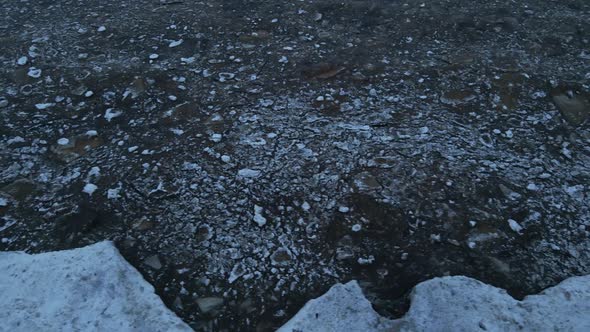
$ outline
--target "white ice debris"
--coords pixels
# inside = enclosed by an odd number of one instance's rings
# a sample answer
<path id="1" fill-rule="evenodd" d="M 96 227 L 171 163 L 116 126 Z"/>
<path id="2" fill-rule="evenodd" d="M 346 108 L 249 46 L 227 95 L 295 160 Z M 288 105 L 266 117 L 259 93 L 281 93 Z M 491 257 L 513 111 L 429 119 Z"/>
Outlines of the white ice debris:
<path id="1" fill-rule="evenodd" d="M 311 207 L 309 203 L 305 201 L 305 202 L 302 203 L 301 208 L 305 211 L 309 211 Z"/>
<path id="2" fill-rule="evenodd" d="M 183 39 L 181 39 L 179 40 L 170 42 L 169 45 L 170 48 L 176 47 L 182 44 L 183 43 Z"/>
<path id="3" fill-rule="evenodd" d="M 0 252 L 0 318 L 2 324 L 1 330 L 13 331 L 192 331 L 189 327 L 170 311 L 156 294 L 153 287 L 143 279 L 140 273 L 125 261 L 111 242 L 101 242 L 87 247 L 70 250 L 31 255 L 21 252 Z"/>
<path id="4" fill-rule="evenodd" d="M 157 54 L 150 54 L 149 57 L 149 59 L 153 60 L 158 59 L 159 55 Z"/>
<path id="5" fill-rule="evenodd" d="M 288 63 L 288 58 L 286 56 L 282 56 L 279 60 L 278 62 L 281 63 Z"/>
<path id="6" fill-rule="evenodd" d="M 106 31 L 106 27 L 104 26 L 99 26 L 97 29 L 98 32 L 102 32 Z"/>
<path id="7" fill-rule="evenodd" d="M 59 138 L 57 141 L 58 145 L 62 145 L 63 146 L 69 144 L 69 142 L 70 142 L 68 138 Z"/>
<path id="8" fill-rule="evenodd" d="M 261 172 L 259 170 L 255 170 L 247 168 L 243 168 L 245 169 L 240 169 L 238 172 L 238 176 L 244 178 L 255 178 L 259 176 L 260 176 Z"/>
<path id="9" fill-rule="evenodd" d="M 231 157 L 227 155 L 223 155 L 222 154 L 221 159 L 224 163 L 229 163 L 231 161 Z"/>
<path id="10" fill-rule="evenodd" d="M 345 206 L 340 206 L 338 209 L 339 212 L 343 213 L 347 213 L 351 210 L 347 207 Z"/>
<path id="11" fill-rule="evenodd" d="M 362 228 L 363 227 L 359 224 L 354 224 L 351 228 L 352 231 L 355 232 L 359 232 Z"/>
<path id="12" fill-rule="evenodd" d="M 29 59 L 25 56 L 23 56 L 17 59 L 17 64 L 21 66 L 23 66 L 27 64 L 28 60 Z"/>
<path id="13" fill-rule="evenodd" d="M 222 134 L 217 133 L 213 133 L 212 135 L 211 133 L 210 139 L 211 141 L 216 142 L 216 143 L 221 141 L 222 139 Z"/>
<path id="14" fill-rule="evenodd" d="M 0 207 L 6 207 L 8 204 L 8 200 L 6 198 L 2 197 L 0 197 Z"/>
<path id="15" fill-rule="evenodd" d="M 120 193 L 119 195 L 120 189 L 121 188 L 115 188 L 113 189 L 108 189 L 107 192 L 107 198 L 110 199 L 115 199 L 120 198 Z"/>
<path id="16" fill-rule="evenodd" d="M 55 105 L 54 103 L 39 103 L 34 106 L 39 110 L 44 110 Z"/>
<path id="17" fill-rule="evenodd" d="M 95 130 L 89 130 L 86 132 L 86 136 L 89 137 L 94 137 L 98 135 L 98 132 Z"/>
<path id="18" fill-rule="evenodd" d="M 523 228 L 517 221 L 512 219 L 508 219 L 508 222 L 511 229 L 515 232 L 519 234 L 521 234 L 521 232 L 523 229 Z"/>
<path id="19" fill-rule="evenodd" d="M 89 183 L 87 183 L 84 187 L 82 191 L 90 196 L 92 196 L 92 195 L 98 188 L 95 184 Z"/>
<path id="20" fill-rule="evenodd" d="M 265 217 L 262 215 L 263 209 L 263 208 L 257 205 L 255 205 L 254 208 L 254 214 L 253 221 L 256 223 L 261 227 L 265 225 L 267 221 Z"/>
<path id="21" fill-rule="evenodd" d="M 27 75 L 33 78 L 38 78 L 40 77 L 42 72 L 41 69 L 35 68 L 36 67 L 33 67 L 29 68 Z"/>
<path id="22" fill-rule="evenodd" d="M 114 118 L 119 116 L 123 113 L 119 111 L 115 111 L 111 108 L 108 108 L 105 112 L 105 116 L 104 114 L 105 119 L 109 122 Z"/>
<path id="23" fill-rule="evenodd" d="M 481 331 L 590 331 L 590 320 L 588 316 L 590 309 L 590 275 L 570 278 L 553 287 L 548 289 L 537 295 L 531 295 L 520 301 L 514 299 L 503 290 L 463 276 L 436 278 L 418 284 L 411 293 L 411 307 L 404 317 L 396 320 L 390 320 L 378 315 L 364 296 L 356 281 L 352 281 L 344 285 L 336 284 L 324 295 L 308 302 L 294 317 L 277 331 L 282 332 L 304 331 L 308 332 L 351 331 Z"/>

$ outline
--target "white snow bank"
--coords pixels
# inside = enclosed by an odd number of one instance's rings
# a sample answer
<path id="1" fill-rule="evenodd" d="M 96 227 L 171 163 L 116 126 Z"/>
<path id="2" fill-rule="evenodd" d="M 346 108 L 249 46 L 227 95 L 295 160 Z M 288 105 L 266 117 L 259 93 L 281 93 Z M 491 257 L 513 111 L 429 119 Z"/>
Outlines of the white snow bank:
<path id="1" fill-rule="evenodd" d="M 339 284 L 334 286 L 324 295 L 307 303 L 300 312 L 278 331 L 284 332 L 301 331 L 309 332 L 319 331 L 494 331 L 590 331 L 590 276 L 576 277 L 569 278 L 558 285 L 548 289 L 537 295 L 528 296 L 522 301 L 517 301 L 503 290 L 466 277 L 456 276 L 432 279 L 415 286 L 411 296 L 411 308 L 403 318 L 396 320 L 388 320 L 377 315 L 364 297 L 356 281 L 351 281 L 345 285 Z"/>
<path id="2" fill-rule="evenodd" d="M 189 327 L 167 308 L 154 292 L 154 288 L 122 257 L 111 242 L 101 242 L 84 248 L 33 255 L 17 252 L 0 252 L 0 330 L 5 331 L 149 331 L 192 331 Z"/>

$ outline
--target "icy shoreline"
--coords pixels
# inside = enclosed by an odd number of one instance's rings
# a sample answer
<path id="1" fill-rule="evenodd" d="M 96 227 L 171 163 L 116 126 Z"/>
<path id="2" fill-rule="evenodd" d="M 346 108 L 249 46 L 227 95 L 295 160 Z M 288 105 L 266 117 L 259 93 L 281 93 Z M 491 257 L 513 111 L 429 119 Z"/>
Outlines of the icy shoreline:
<path id="1" fill-rule="evenodd" d="M 19 252 L 0 252 L 0 259 L 0 309 L 1 331 L 60 331 L 69 330 L 92 331 L 191 331 L 190 327 L 168 309 L 154 292 L 154 288 L 122 257 L 111 242 L 105 241 L 84 248 L 31 255 Z M 514 331 L 518 330 L 539 331 L 559 330 L 576 331 L 590 331 L 590 275 L 570 278 L 536 295 L 531 295 L 520 301 L 514 299 L 503 290 L 463 276 L 436 278 L 418 284 L 411 293 L 411 309 L 402 319 L 392 320 L 382 317 L 375 312 L 356 281 L 335 285 L 325 294 L 308 302 L 293 318 L 280 328 L 279 332 L 306 331 L 449 331 Z"/>

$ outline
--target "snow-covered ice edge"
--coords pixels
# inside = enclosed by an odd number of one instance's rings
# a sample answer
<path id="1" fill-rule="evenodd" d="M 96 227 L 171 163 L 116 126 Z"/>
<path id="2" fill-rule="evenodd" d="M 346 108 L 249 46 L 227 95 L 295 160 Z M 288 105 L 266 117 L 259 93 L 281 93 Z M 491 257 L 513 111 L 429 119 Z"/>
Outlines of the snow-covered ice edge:
<path id="1" fill-rule="evenodd" d="M 190 327 L 169 310 L 155 293 L 153 286 L 143 279 L 142 275 L 125 260 L 111 242 L 105 241 L 82 248 L 31 255 L 21 252 L 0 252 L 0 331 L 156 331 L 192 331 Z"/>
<path id="2" fill-rule="evenodd" d="M 191 331 L 190 327 L 165 306 L 152 287 L 120 254 L 111 242 L 105 241 L 84 248 L 31 255 L 20 252 L 0 252 L 0 330 L 16 331 Z M 590 275 L 570 278 L 536 295 L 528 296 L 521 301 L 515 300 L 503 290 L 463 276 L 436 278 L 418 284 L 412 291 L 410 309 L 404 317 L 396 320 L 386 319 L 375 312 L 356 281 L 335 285 L 325 294 L 308 302 L 293 318 L 280 328 L 279 332 L 312 331 L 502 331 L 590 331 Z"/>
<path id="3" fill-rule="evenodd" d="M 413 289 L 411 296 L 411 307 L 405 316 L 397 320 L 390 320 L 381 316 L 375 312 L 356 281 L 352 281 L 346 284 L 336 284 L 324 295 L 308 302 L 294 317 L 277 331 L 281 332 L 303 331 L 307 332 L 352 331 L 522 331 L 590 331 L 590 276 L 574 277 L 567 279 L 556 286 L 549 288 L 537 295 L 528 296 L 521 301 L 515 300 L 503 290 L 470 278 L 461 276 L 433 278 L 419 284 Z"/>

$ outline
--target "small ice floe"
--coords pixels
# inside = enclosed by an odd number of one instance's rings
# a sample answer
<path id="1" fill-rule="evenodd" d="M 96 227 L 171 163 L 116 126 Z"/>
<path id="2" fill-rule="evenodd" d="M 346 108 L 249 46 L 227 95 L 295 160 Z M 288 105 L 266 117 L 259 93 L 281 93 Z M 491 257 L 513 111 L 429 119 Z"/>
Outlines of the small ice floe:
<path id="1" fill-rule="evenodd" d="M 86 193 L 90 196 L 92 196 L 92 195 L 98 188 L 95 184 L 89 183 L 87 183 L 84 187 L 82 191 L 82 192 Z"/>
<path id="2" fill-rule="evenodd" d="M 246 168 L 242 169 L 241 168 L 238 172 L 238 176 L 244 178 L 255 178 L 260 176 L 261 172 L 258 170 L 257 170 Z"/>
<path id="3" fill-rule="evenodd" d="M 89 90 L 90 91 L 86 91 L 84 94 L 84 96 L 88 98 L 94 95 L 94 92 Z"/>
<path id="4" fill-rule="evenodd" d="M 120 198 L 120 194 L 119 193 L 121 188 L 116 188 L 112 189 L 108 189 L 107 192 L 107 198 L 110 199 L 115 199 Z"/>
<path id="5" fill-rule="evenodd" d="M 265 217 L 262 215 L 263 209 L 263 208 L 257 205 L 255 205 L 254 208 L 254 214 L 253 221 L 260 227 L 261 227 L 265 225 L 267 221 Z"/>
<path id="6" fill-rule="evenodd" d="M 157 54 L 150 54 L 149 57 L 150 60 L 154 60 L 159 58 L 159 55 Z"/>
<path id="7" fill-rule="evenodd" d="M 57 145 L 61 145 L 63 146 L 69 144 L 69 139 L 65 138 L 61 138 L 59 139 L 58 139 L 57 143 L 59 144 Z"/>
<path id="8" fill-rule="evenodd" d="M 94 137 L 98 135 L 97 131 L 95 130 L 89 130 L 85 133 L 87 137 Z"/>
<path id="9" fill-rule="evenodd" d="M 181 39 L 179 40 L 170 42 L 168 46 L 171 48 L 176 47 L 182 44 L 183 43 L 183 39 Z"/>
<path id="10" fill-rule="evenodd" d="M 30 67 L 27 74 L 29 77 L 35 78 L 39 78 L 40 77 L 42 72 L 41 69 L 39 69 L 35 67 Z"/>
<path id="11" fill-rule="evenodd" d="M 115 111 L 111 108 L 108 108 L 106 111 L 104 116 L 107 121 L 109 122 L 114 118 L 119 116 L 123 113 L 119 111 Z"/>
<path id="12" fill-rule="evenodd" d="M 137 151 L 139 147 L 137 146 L 133 146 L 128 148 L 128 152 L 132 153 L 136 151 L 136 149 Z"/>
<path id="13" fill-rule="evenodd" d="M 17 59 L 17 64 L 21 66 L 23 66 L 27 64 L 28 60 L 29 59 L 25 56 L 23 56 Z"/>
<path id="14" fill-rule="evenodd" d="M 281 63 L 287 63 L 289 62 L 287 57 L 286 56 L 282 56 L 279 60 L 278 62 Z"/>
<path id="15" fill-rule="evenodd" d="M 301 206 L 301 208 L 305 211 L 309 211 L 311 207 L 309 203 L 305 201 Z"/>
<path id="16" fill-rule="evenodd" d="M 517 221 L 512 219 L 508 219 L 509 227 L 515 232 L 519 234 L 522 232 L 523 228 Z"/>
<path id="17" fill-rule="evenodd" d="M 97 29 L 98 32 L 102 32 L 106 31 L 106 27 L 104 26 L 99 26 Z"/>
<path id="18" fill-rule="evenodd" d="M 174 133 L 174 134 L 179 136 L 185 133 L 184 132 L 182 129 L 175 128 L 171 128 L 170 131 Z"/>
<path id="19" fill-rule="evenodd" d="M 210 136 L 210 140 L 217 143 L 221 141 L 222 139 L 222 135 L 217 133 L 215 133 Z"/>
<path id="20" fill-rule="evenodd" d="M 230 156 L 226 155 L 222 155 L 221 158 L 221 160 L 225 163 L 229 163 L 231 160 Z"/>
<path id="21" fill-rule="evenodd" d="M 348 213 L 350 211 L 349 207 L 344 206 L 340 206 L 338 209 L 339 212 L 344 213 Z"/>
<path id="22" fill-rule="evenodd" d="M 35 107 L 39 110 L 44 110 L 50 107 L 55 106 L 55 103 L 38 103 L 40 104 L 35 104 Z"/>

